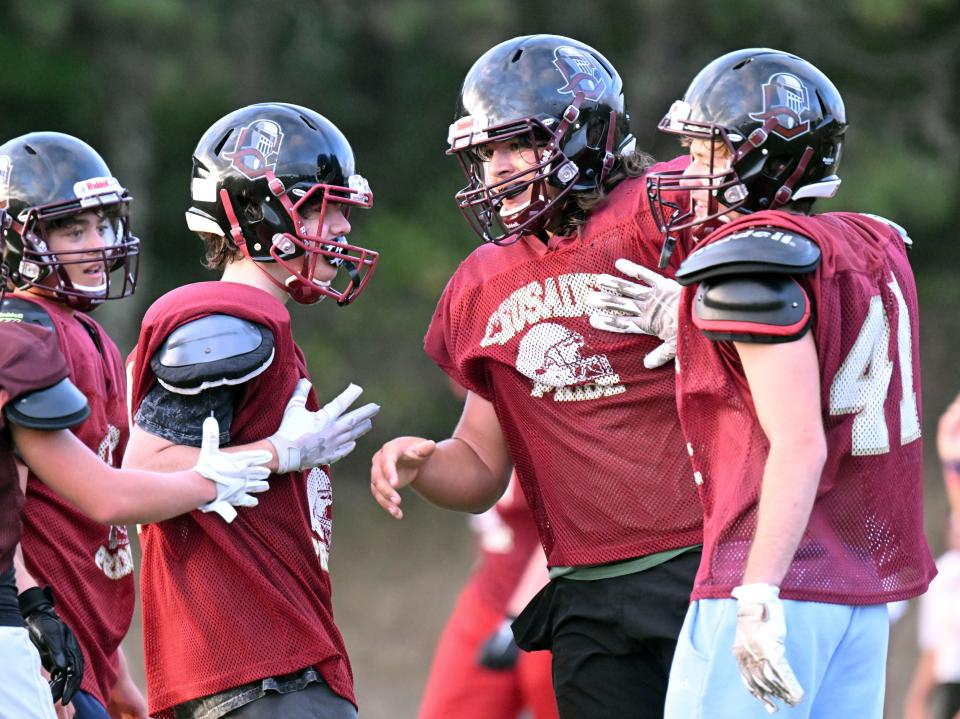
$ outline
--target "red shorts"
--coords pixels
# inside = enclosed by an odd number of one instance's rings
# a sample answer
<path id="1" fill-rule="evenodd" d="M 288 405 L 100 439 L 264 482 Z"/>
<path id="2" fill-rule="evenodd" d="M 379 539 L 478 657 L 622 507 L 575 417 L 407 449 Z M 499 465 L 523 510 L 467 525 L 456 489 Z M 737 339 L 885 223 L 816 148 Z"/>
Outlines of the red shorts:
<path id="1" fill-rule="evenodd" d="M 478 665 L 476 659 L 481 646 L 500 624 L 504 616 L 483 603 L 475 589 L 469 584 L 461 594 L 439 640 L 417 719 L 515 719 L 525 710 L 532 714 L 533 719 L 557 719 L 558 715 L 551 677 L 551 656 L 550 651 L 522 652 L 514 668 L 509 671 L 494 671 Z"/>

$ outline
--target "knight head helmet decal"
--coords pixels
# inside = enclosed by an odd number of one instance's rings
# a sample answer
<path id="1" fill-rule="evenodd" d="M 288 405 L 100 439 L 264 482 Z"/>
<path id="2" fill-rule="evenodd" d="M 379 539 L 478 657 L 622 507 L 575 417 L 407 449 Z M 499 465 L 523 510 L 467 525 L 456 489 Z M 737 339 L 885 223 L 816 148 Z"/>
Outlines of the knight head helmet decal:
<path id="1" fill-rule="evenodd" d="M 778 73 L 771 76 L 767 82 L 763 84 L 763 110 L 758 113 L 750 113 L 749 117 L 761 123 L 774 116 L 779 124 L 771 131 L 788 141 L 809 131 L 811 122 L 802 119 L 804 114 L 810 111 L 810 101 L 808 89 L 798 77 L 789 73 Z"/>
<path id="2" fill-rule="evenodd" d="M 606 90 L 606 82 L 595 59 L 581 49 L 569 46 L 559 46 L 554 53 L 554 64 L 563 77 L 566 84 L 557 89 L 559 93 L 574 96 L 581 92 L 585 99 L 597 102 Z"/>
<path id="3" fill-rule="evenodd" d="M 256 120 L 242 130 L 238 135 L 234 150 L 228 153 L 224 153 L 224 157 L 230 159 L 234 167 L 249 179 L 255 179 L 263 176 L 267 170 L 275 170 L 283 137 L 283 134 L 278 124 L 270 120 Z"/>

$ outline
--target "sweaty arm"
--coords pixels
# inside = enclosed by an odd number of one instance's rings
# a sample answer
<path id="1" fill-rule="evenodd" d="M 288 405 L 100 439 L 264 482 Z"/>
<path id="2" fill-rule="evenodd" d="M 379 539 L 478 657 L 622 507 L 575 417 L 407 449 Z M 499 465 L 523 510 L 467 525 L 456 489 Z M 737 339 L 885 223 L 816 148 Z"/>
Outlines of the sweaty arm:
<path id="1" fill-rule="evenodd" d="M 436 442 L 417 437 L 400 437 L 385 444 L 373 457 L 371 471 L 371 493 L 382 508 L 398 519 L 402 518 L 399 489 L 409 485 L 430 502 L 448 509 L 471 512 L 481 512 L 492 506 L 506 489 L 512 466 L 500 426 L 492 403 L 471 392 L 467 396 L 461 418 L 450 439 Z"/>
<path id="2" fill-rule="evenodd" d="M 809 520 L 827 453 L 821 413 L 819 364 L 812 334 L 808 332 L 797 341 L 777 344 L 735 343 L 749 386 L 759 422 L 771 445 L 762 479 L 757 527 L 745 570 L 743 584 L 762 583 L 779 585 L 788 570 Z"/>

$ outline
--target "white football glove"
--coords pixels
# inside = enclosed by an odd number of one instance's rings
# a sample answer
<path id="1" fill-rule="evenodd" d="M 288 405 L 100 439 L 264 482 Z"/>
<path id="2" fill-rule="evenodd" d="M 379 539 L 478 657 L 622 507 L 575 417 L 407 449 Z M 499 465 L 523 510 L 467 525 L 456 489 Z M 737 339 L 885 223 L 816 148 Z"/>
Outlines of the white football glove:
<path id="1" fill-rule="evenodd" d="M 616 268 L 623 273 L 642 282 L 638 283 L 605 274 L 598 276 L 599 291 L 592 291 L 586 295 L 586 304 L 593 310 L 589 318 L 591 325 L 598 329 L 621 333 L 639 333 L 657 336 L 664 342 L 645 356 L 644 364 L 649 370 L 661 366 L 676 357 L 677 327 L 677 311 L 682 287 L 676 282 L 642 266 L 625 259 L 618 259 L 615 264 Z"/>
<path id="2" fill-rule="evenodd" d="M 199 507 L 203 512 L 216 511 L 228 524 L 238 515 L 234 506 L 252 507 L 258 504 L 257 498 L 251 495 L 268 490 L 270 485 L 266 480 L 271 471 L 265 466 L 271 459 L 271 453 L 266 450 L 252 450 L 227 453 L 219 450 L 219 424 L 213 416 L 204 419 L 202 442 L 198 461 L 193 470 L 216 484 L 217 495 L 214 500 Z"/>
<path id="3" fill-rule="evenodd" d="M 333 463 L 350 453 L 356 445 L 356 440 L 372 428 L 371 418 L 379 412 L 380 406 L 371 403 L 345 414 L 346 409 L 362 394 L 362 388 L 353 384 L 321 409 L 314 412 L 305 409 L 305 404 L 312 385 L 308 379 L 300 379 L 286 407 L 279 429 L 268 439 L 275 447 L 278 457 L 278 474 L 302 470 Z"/>
<path id="4" fill-rule="evenodd" d="M 735 587 L 731 593 L 738 601 L 738 620 L 733 650 L 743 682 L 752 695 L 763 703 L 768 713 L 773 714 L 779 710 L 773 699 L 778 698 L 793 708 L 801 702 L 804 693 L 786 658 L 785 651 L 786 627 L 783 605 L 779 597 L 779 587 L 762 582 Z"/>

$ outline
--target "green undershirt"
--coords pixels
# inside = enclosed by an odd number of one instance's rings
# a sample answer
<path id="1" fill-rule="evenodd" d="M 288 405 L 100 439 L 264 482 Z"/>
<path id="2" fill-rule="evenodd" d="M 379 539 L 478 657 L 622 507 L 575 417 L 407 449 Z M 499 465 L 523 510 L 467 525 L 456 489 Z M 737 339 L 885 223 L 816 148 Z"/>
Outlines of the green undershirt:
<path id="1" fill-rule="evenodd" d="M 548 576 L 551 580 L 559 578 L 588 581 L 604 579 L 631 574 L 647 570 L 664 563 L 686 552 L 699 549 L 703 546 L 698 544 L 619 561 L 605 564 L 572 566 L 573 567 L 558 566 L 550 567 Z"/>

